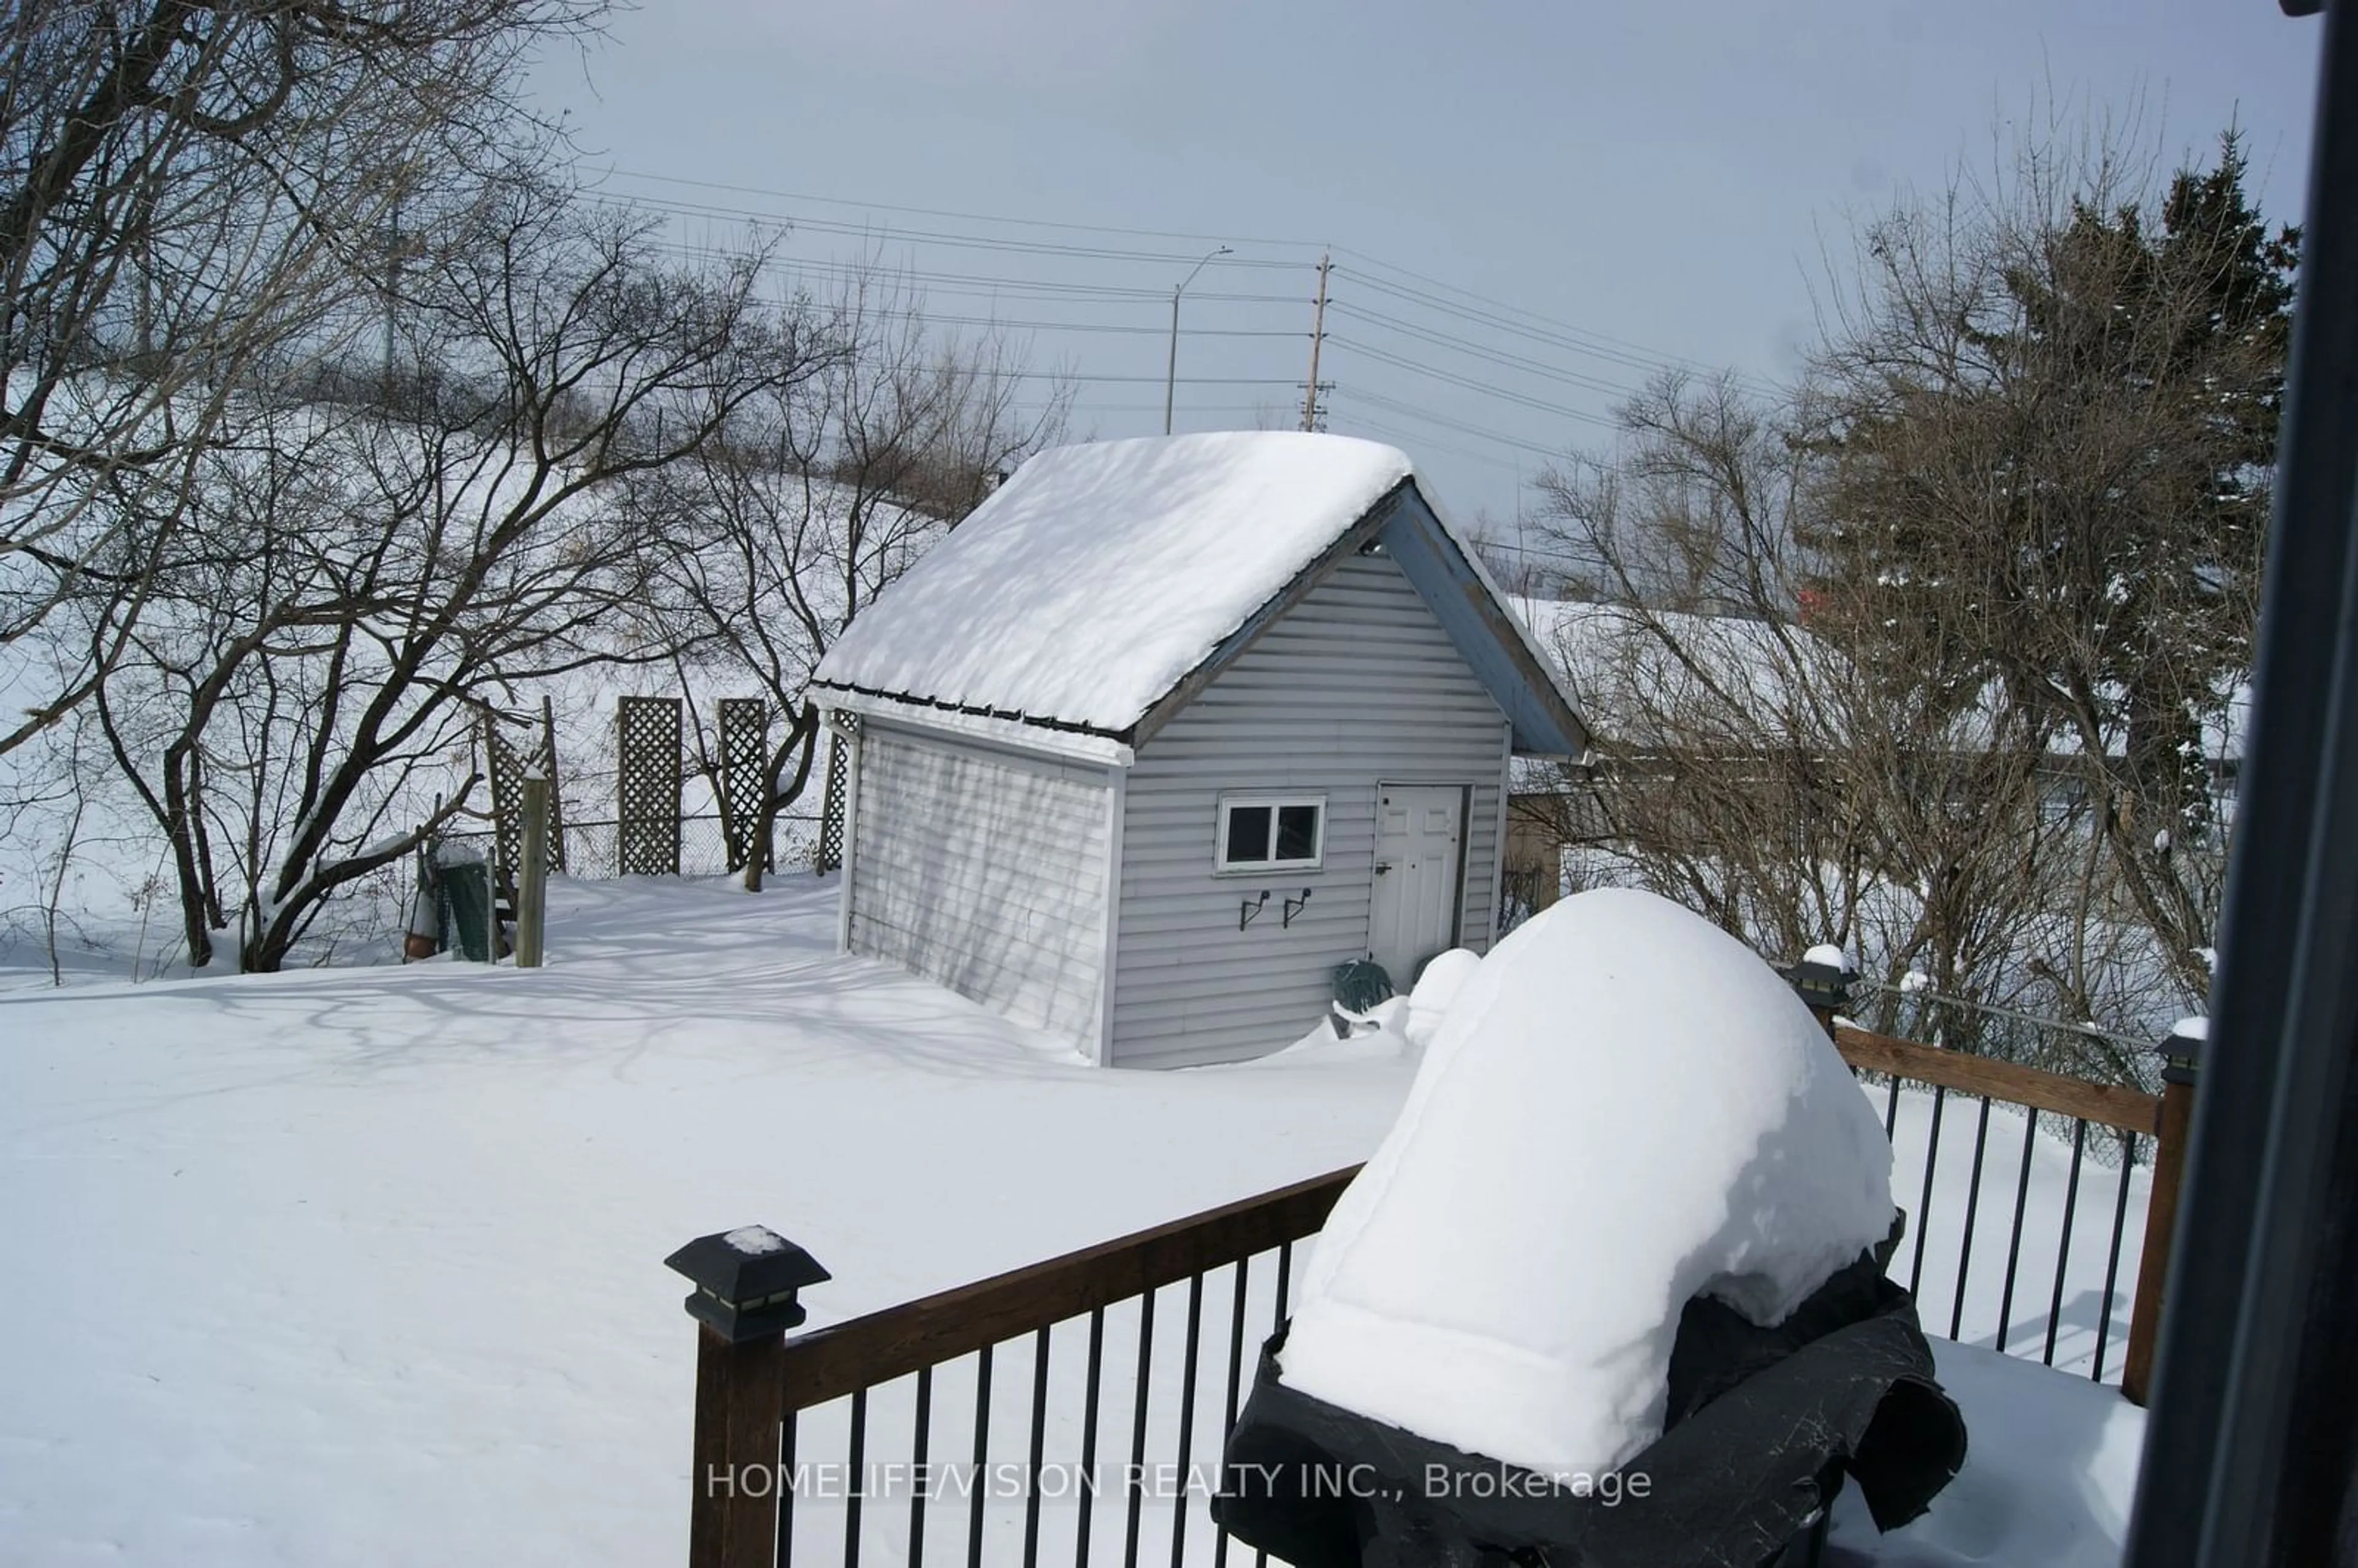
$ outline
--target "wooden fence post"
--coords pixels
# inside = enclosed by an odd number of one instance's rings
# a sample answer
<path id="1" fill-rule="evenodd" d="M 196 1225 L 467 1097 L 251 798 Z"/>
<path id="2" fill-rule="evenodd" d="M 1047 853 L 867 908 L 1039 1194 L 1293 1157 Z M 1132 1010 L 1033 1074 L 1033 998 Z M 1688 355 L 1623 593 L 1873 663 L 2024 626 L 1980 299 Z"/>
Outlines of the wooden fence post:
<path id="1" fill-rule="evenodd" d="M 782 1458 L 784 1334 L 806 1316 L 796 1298 L 799 1288 L 831 1277 L 806 1251 L 763 1226 L 752 1226 L 692 1240 L 665 1261 L 697 1285 L 684 1305 L 700 1325 L 692 1448 L 689 1568 L 773 1568 L 783 1494 L 793 1483 Z"/>
<path id="2" fill-rule="evenodd" d="M 546 777 L 528 772 L 522 780 L 522 827 L 516 895 L 516 967 L 535 968 L 543 964 L 548 863 L 550 783 Z"/>
<path id="3" fill-rule="evenodd" d="M 2157 1130 L 2157 1145 L 2139 1269 L 2132 1305 L 2122 1385 L 2124 1396 L 2141 1408 L 2147 1403 L 2158 1343 L 2195 1090 L 2197 1066 L 2202 1042 L 2201 1021 L 2182 1021 L 2160 1046 L 2165 1058 L 2164 1085 Z"/>

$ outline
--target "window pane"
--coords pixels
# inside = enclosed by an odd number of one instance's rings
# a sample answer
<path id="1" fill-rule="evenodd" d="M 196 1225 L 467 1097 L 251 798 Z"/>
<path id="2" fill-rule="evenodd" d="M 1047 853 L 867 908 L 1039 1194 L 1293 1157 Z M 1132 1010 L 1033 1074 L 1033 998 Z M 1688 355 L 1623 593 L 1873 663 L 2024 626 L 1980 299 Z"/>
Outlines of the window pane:
<path id="1" fill-rule="evenodd" d="M 1269 860 L 1271 826 L 1271 808 L 1268 806 L 1239 806 L 1229 808 L 1228 837 L 1225 859 L 1230 863 L 1260 862 Z"/>
<path id="2" fill-rule="evenodd" d="M 1281 860 L 1307 860 L 1316 857 L 1318 807 L 1312 805 L 1281 806 L 1278 811 L 1277 838 L 1275 859 Z"/>

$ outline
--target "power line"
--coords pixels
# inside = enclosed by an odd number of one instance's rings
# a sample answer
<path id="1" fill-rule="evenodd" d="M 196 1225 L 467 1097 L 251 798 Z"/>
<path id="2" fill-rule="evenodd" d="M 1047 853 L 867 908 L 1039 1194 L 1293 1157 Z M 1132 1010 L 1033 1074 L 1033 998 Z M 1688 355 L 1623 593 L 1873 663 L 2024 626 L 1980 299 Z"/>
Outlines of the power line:
<path id="1" fill-rule="evenodd" d="M 844 199 L 613 168 L 608 172 L 620 178 L 846 208 L 901 212 L 920 216 L 1022 226 L 1076 232 L 1111 233 L 1131 237 L 1267 245 L 1274 247 L 1315 248 L 1317 242 L 1127 227 L 1113 225 L 1059 222 Z"/>
<path id="2" fill-rule="evenodd" d="M 1393 298 L 1585 357 L 1650 373 L 1668 369 L 1705 367 L 1463 288 L 1346 247 L 1366 265 L 1432 286 L 1418 289 L 1356 269 L 1348 275 Z M 718 204 L 661 201 L 641 198 L 641 203 L 678 215 L 791 223 L 826 233 L 1024 254 L 1174 265 L 1195 259 L 1181 253 L 1130 251 L 923 230 L 879 229 L 831 220 L 755 213 Z M 1110 225 L 1057 224 L 1036 220 L 1001 220 L 991 215 L 793 195 L 712 182 L 633 174 L 626 177 L 732 191 L 986 222 L 1018 222 L 1029 227 L 1165 238 L 1199 238 L 1178 232 L 1122 229 Z M 1450 339 L 1366 308 L 1337 307 L 1425 341 L 1573 384 L 1627 397 L 1630 387 L 1539 364 L 1524 356 Z M 1162 298 L 1161 288 L 1038 283 L 1034 280 L 1000 279 L 1010 289 L 1022 286 L 1139 298 Z M 1286 270 L 1312 263 L 1228 256 L 1212 265 Z M 1444 290 L 1483 307 L 1476 309 L 1443 297 L 1433 289 Z M 1256 302 L 1295 303 L 1290 297 L 1260 296 Z M 1300 241 L 1246 242 L 1283 245 Z M 1224 297 L 1208 292 L 1196 297 L 1207 300 Z M 837 269 L 843 264 L 802 264 Z"/>
<path id="3" fill-rule="evenodd" d="M 1338 389 L 1338 395 L 1354 398 L 1398 415 L 1551 460 L 1560 459 L 1563 454 L 1558 450 L 1535 443 L 1500 435 L 1493 430 L 1455 420 L 1346 384 Z"/>
<path id="4" fill-rule="evenodd" d="M 1225 243 L 1309 250 L 1320 243 L 1305 239 L 1259 237 L 1037 219 L 825 196 L 611 168 L 613 178 L 833 207 L 1076 233 L 1102 233 L 1131 238 Z M 1350 246 L 1334 246 L 1336 253 L 1356 258 L 1366 266 L 1424 286 L 1422 291 L 1395 290 L 1421 295 L 1440 308 L 1447 306 L 1426 291 L 1435 291 L 1509 317 L 1520 317 L 1567 336 L 1585 349 L 1639 368 L 1677 368 L 1710 372 L 1717 367 L 1588 328 L 1455 284 Z M 1307 256 L 1302 262 L 1239 261 L 1230 264 L 1274 266 L 1310 265 Z M 754 214 L 710 204 L 689 204 L 750 217 Z M 1360 272 L 1360 277 L 1381 289 L 1385 281 Z"/>
<path id="5" fill-rule="evenodd" d="M 689 217 L 719 217 L 734 222 L 770 222 L 795 230 L 866 238 L 892 239 L 958 248 L 1167 266 L 1191 263 L 1196 258 L 1177 253 L 1136 251 L 1101 246 L 1087 246 L 850 223 L 808 216 L 753 214 L 719 206 L 649 200 L 628 204 Z M 1213 265 L 1248 268 L 1293 268 L 1297 262 L 1228 256 Z M 591 198 L 609 206 L 623 205 L 600 197 Z"/>
<path id="6" fill-rule="evenodd" d="M 1379 269 L 1390 272 L 1500 312 L 1521 316 L 1567 333 L 1634 353 L 1648 362 L 1709 373 L 1719 368 L 1644 346 L 1511 304 L 1347 247 L 1336 247 Z"/>
<path id="7" fill-rule="evenodd" d="M 920 282 L 954 295 L 1053 299 L 1065 298 L 1076 303 L 1168 303 L 1169 290 L 1159 287 L 1091 284 L 1005 276 L 1001 275 L 943 272 L 854 261 L 779 256 L 771 265 L 787 273 L 811 273 L 841 279 L 883 277 Z M 734 260 L 738 254 L 720 245 L 699 244 L 681 238 L 650 241 L 657 250 L 686 257 L 708 260 Z M 1293 296 L 1201 290 L 1189 292 L 1189 299 L 1300 307 L 1304 301 Z M 1305 333 L 1288 331 L 1278 335 L 1300 337 Z"/>
<path id="8" fill-rule="evenodd" d="M 1218 240 L 1278 249 L 1309 247 L 1306 242 L 1043 220 L 839 198 L 616 169 L 616 178 L 832 209 L 832 216 L 754 211 L 719 200 L 626 195 L 594 198 L 661 214 L 673 234 L 654 243 L 677 255 L 716 257 L 734 253 L 677 236 L 698 222 L 779 227 L 898 249 L 900 263 L 800 254 L 779 246 L 771 265 L 806 289 L 878 279 L 889 302 L 903 283 L 919 297 L 911 307 L 863 305 L 880 319 L 959 327 L 1141 340 L 1169 330 L 1160 324 L 1118 319 L 1139 306 L 1166 302 L 1165 287 L 1098 280 L 1111 267 L 1182 265 L 1192 254 L 1055 238 L 1057 234 L 1193 243 Z M 1632 395 L 1629 383 L 1584 364 L 1647 375 L 1694 364 L 1349 249 L 1338 249 L 1335 277 L 1355 284 L 1327 307 L 1356 328 L 1350 336 L 1327 331 L 1336 348 L 1369 368 L 1391 372 L 1547 418 L 1611 431 L 1613 420 L 1516 383 L 1515 377 L 1617 400 Z M 1347 406 L 1386 412 L 1412 428 L 1472 438 L 1473 449 L 1366 418 L 1361 424 L 1520 477 L 1523 466 L 1477 449 L 1556 459 L 1561 449 L 1419 406 L 1413 390 L 1390 397 L 1348 374 L 1339 395 Z M 1191 301 L 1307 309 L 1312 296 L 1243 290 L 1189 292 Z M 1010 379 L 1088 387 L 1156 383 L 1158 376 L 1018 371 Z M 1186 377 L 1193 387 L 1300 387 L 1298 376 Z M 1309 334 L 1289 328 L 1204 328 L 1190 334 L 1213 339 L 1298 339 Z M 994 274 L 951 258 L 958 251 L 1009 256 L 1026 276 Z M 1313 262 L 1258 255 L 1215 261 L 1264 272 L 1312 267 Z M 935 222 L 909 227 L 856 222 L 862 211 L 909 215 Z M 962 311 L 937 314 L 922 308 L 924 295 L 974 301 Z M 1080 404 L 1076 413 L 1152 413 L 1144 405 Z M 1195 406 L 1186 411 L 1199 416 L 1268 409 L 1234 404 Z M 932 246 L 947 265 L 913 265 Z M 1001 307 L 1031 308 L 1017 317 L 1001 315 Z"/>
<path id="9" fill-rule="evenodd" d="M 1363 354 L 1397 368 L 1407 370 L 1462 389 L 1563 418 L 1614 428 L 1613 422 L 1598 416 L 1482 382 L 1476 379 L 1401 357 L 1337 334 L 1328 334 L 1328 341 L 1336 346 Z"/>
<path id="10" fill-rule="evenodd" d="M 1159 401 L 1150 404 L 1105 404 L 1076 399 L 1065 406 L 1069 413 L 1120 413 L 1160 414 L 1163 406 Z M 1194 405 L 1182 403 L 1176 406 L 1175 413 L 1196 415 L 1258 415 L 1274 406 L 1264 403 Z M 1019 403 L 1010 404 L 1010 407 L 1025 412 L 1045 412 L 1056 406 L 1051 403 Z"/>
<path id="11" fill-rule="evenodd" d="M 1520 475 L 1523 466 L 1512 460 L 1434 439 L 1429 435 L 1411 431 L 1363 415 L 1347 416 L 1335 416 L 1334 423 L 1344 424 L 1419 448 L 1445 453 L 1467 460 L 1487 465 Z"/>
<path id="12" fill-rule="evenodd" d="M 1559 370 L 1526 357 L 1480 347 L 1464 340 L 1431 331 L 1383 314 L 1337 303 L 1332 307 L 1337 313 L 1417 339 L 1427 343 L 1509 368 L 1517 369 L 1565 384 L 1618 397 L 1628 397 L 1635 392 L 1634 388 L 1576 373 Z"/>
<path id="13" fill-rule="evenodd" d="M 1585 336 L 1576 329 L 1545 330 L 1490 311 L 1461 306 L 1427 292 L 1390 283 L 1359 270 L 1347 275 L 1379 292 L 1474 323 L 1547 343 L 1571 352 L 1645 372 L 1700 368 L 1681 361 L 1648 358 Z"/>
<path id="14" fill-rule="evenodd" d="M 984 326 L 1012 329 L 1081 332 L 1085 333 L 1164 336 L 1168 328 L 1160 326 L 1016 319 L 992 317 L 951 316 L 920 309 L 902 312 L 876 311 L 879 315 L 935 324 Z M 1299 330 L 1190 328 L 1185 334 L 1190 338 L 1278 338 L 1295 341 L 1309 335 Z"/>

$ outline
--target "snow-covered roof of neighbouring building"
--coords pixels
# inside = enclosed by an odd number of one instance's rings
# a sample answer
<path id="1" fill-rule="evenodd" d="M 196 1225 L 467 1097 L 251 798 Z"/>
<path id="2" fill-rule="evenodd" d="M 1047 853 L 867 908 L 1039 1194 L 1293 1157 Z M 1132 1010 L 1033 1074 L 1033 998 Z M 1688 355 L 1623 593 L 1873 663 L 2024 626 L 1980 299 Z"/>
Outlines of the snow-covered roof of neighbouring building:
<path id="1" fill-rule="evenodd" d="M 1791 705 L 1804 700 L 1812 679 L 1837 655 L 1806 629 L 1730 615 L 1709 615 L 1615 603 L 1518 598 L 1516 610 L 1574 681 L 1598 728 L 1643 730 L 1668 714 L 1690 719 L 1718 707 L 1736 706 L 1773 734 Z"/>
<path id="2" fill-rule="evenodd" d="M 1518 598 L 1514 609 L 1583 698 L 1583 714 L 1598 732 L 1635 745 L 1675 738 L 1683 744 L 1757 745 L 1780 740 L 1799 743 L 1840 740 L 1860 717 L 1859 703 L 1875 700 L 1840 649 L 1798 621 L 1775 622 L 1735 614 L 1703 614 L 1627 603 Z M 2249 683 L 2229 676 L 2193 714 L 2205 760 L 2231 767 L 2242 759 L 2252 702 Z M 1963 752 L 1987 749 L 2007 700 L 1995 679 L 1945 720 L 1945 742 Z M 2080 739 L 2062 730 L 2046 741 L 2058 757 L 2082 753 Z M 2115 724 L 2105 739 L 2109 755 L 2125 754 L 2125 725 Z M 2123 710 L 2127 695 L 2115 684 L 2098 688 L 2106 704 Z M 1869 708 L 1864 717 L 1879 727 L 1887 716 L 1880 708 Z"/>
<path id="3" fill-rule="evenodd" d="M 1503 940 L 1451 1001 L 1394 1128 L 1333 1210 L 1307 1271 L 1280 1368 L 1284 1383 L 1311 1396 L 1469 1452 L 1545 1473 L 1613 1471 L 1660 1433 L 1669 1360 L 1682 1306 L 1707 1292 L 1759 1325 L 1777 1324 L 1836 1270 L 1884 1238 L 1892 1218 L 1889 1142 L 1830 1041 L 1781 977 L 1735 938 L 1671 902 L 1631 889 L 1579 893 L 1532 918 Z"/>
<path id="4" fill-rule="evenodd" d="M 1124 739 L 1154 708 L 1399 492 L 1445 547 L 1393 553 L 1487 685 L 1527 685 L 1523 711 L 1501 697 L 1520 743 L 1575 750 L 1585 738 L 1543 654 L 1506 608 L 1466 544 L 1415 491 L 1409 458 L 1389 446 L 1346 437 L 1290 432 L 1228 432 L 1076 445 L 1037 454 L 876 601 L 843 634 L 818 668 L 814 684 L 832 690 Z M 1423 580 L 1444 573 L 1484 589 L 1476 597 Z M 1487 619 L 1466 607 L 1470 597 L 1488 600 Z M 1476 643 L 1501 652 L 1487 671 Z"/>

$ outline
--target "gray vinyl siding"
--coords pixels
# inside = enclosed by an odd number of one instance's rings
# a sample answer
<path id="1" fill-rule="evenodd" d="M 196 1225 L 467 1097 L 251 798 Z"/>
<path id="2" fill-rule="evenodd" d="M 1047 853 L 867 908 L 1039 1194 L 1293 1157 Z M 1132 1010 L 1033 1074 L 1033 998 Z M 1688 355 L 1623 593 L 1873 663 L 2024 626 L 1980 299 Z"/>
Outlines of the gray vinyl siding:
<path id="1" fill-rule="evenodd" d="M 870 720 L 860 741 L 847 938 L 850 950 L 890 960 L 1093 1053 L 1099 1034 L 1110 811 L 1108 773 L 1100 767 L 1035 757 Z"/>
<path id="2" fill-rule="evenodd" d="M 1109 1061 L 1123 1065 L 1177 1065 L 1254 1056 L 1291 1043 L 1324 1018 L 1334 966 L 1367 953 L 1379 782 L 1470 785 L 1459 941 L 1486 949 L 1493 924 L 1506 720 L 1407 580 L 1388 557 L 1349 557 L 1140 749 L 1127 783 Z M 1246 790 L 1323 793 L 1328 801 L 1324 867 L 1316 871 L 1219 875 L 1213 872 L 1218 796 Z M 1270 903 L 1239 933 L 1239 905 L 1268 888 Z M 1285 927 L 1281 903 L 1312 888 L 1311 902 Z"/>

